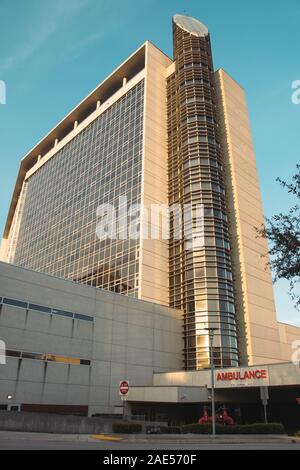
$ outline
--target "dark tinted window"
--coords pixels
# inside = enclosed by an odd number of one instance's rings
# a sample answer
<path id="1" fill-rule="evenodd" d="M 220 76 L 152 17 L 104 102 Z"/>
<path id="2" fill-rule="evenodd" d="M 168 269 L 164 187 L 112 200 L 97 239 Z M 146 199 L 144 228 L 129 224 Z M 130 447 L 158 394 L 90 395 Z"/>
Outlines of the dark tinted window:
<path id="1" fill-rule="evenodd" d="M 3 303 L 8 305 L 15 306 L 27 309 L 27 303 L 25 302 L 20 301 L 12 299 L 6 298 L 4 298 L 3 301 Z"/>
<path id="2" fill-rule="evenodd" d="M 80 362 L 81 365 L 90 365 L 90 362 L 92 361 L 88 360 L 81 359 Z"/>
<path id="3" fill-rule="evenodd" d="M 29 304 L 29 309 L 38 311 L 51 314 L 51 308 L 39 305 L 33 304 Z"/>
<path id="4" fill-rule="evenodd" d="M 71 312 L 61 310 L 57 309 L 53 309 L 53 314 L 63 316 L 69 317 L 73 318 L 74 314 Z"/>
<path id="5" fill-rule="evenodd" d="M 83 320 L 93 322 L 93 317 L 81 314 L 75 314 L 75 318 L 79 320 Z"/>
<path id="6" fill-rule="evenodd" d="M 21 356 L 21 352 L 19 351 L 17 351 L 7 350 L 6 353 L 7 356 L 12 357 L 19 357 Z"/>
<path id="7" fill-rule="evenodd" d="M 45 355 L 40 353 L 33 353 L 23 352 L 22 354 L 22 358 L 31 359 L 41 360 L 45 360 Z"/>

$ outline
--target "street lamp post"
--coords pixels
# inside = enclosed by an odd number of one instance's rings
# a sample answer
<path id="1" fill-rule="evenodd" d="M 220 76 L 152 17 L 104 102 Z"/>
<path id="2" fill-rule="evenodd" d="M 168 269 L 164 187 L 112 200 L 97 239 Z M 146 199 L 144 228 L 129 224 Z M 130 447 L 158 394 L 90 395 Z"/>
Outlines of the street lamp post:
<path id="1" fill-rule="evenodd" d="M 7 410 L 9 411 L 10 409 L 9 405 L 13 398 L 13 395 L 9 394 L 8 393 L 6 397 L 7 401 Z"/>
<path id="2" fill-rule="evenodd" d="M 214 369 L 213 348 L 214 333 L 218 329 L 213 327 L 209 327 L 205 329 L 209 332 L 209 352 L 210 356 L 211 378 L 211 395 L 212 417 L 212 437 L 215 437 L 216 433 L 215 411 L 215 390 L 214 373 Z"/>

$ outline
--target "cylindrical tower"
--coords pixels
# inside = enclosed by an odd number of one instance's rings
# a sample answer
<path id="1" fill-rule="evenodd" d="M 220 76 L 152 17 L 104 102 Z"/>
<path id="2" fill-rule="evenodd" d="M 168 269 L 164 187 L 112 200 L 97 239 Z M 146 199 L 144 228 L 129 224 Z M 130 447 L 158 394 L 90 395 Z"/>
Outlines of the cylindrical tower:
<path id="1" fill-rule="evenodd" d="M 195 209 L 201 207 L 203 216 L 200 233 L 202 243 L 192 247 L 187 244 L 187 228 L 185 224 L 183 238 L 175 239 L 175 219 L 171 217 L 170 263 L 170 303 L 172 307 L 182 308 L 185 313 L 184 329 L 185 349 L 185 366 L 187 370 L 200 369 L 209 365 L 209 337 L 207 328 L 213 327 L 217 328 L 214 341 L 214 364 L 218 367 L 238 366 L 238 353 L 231 260 L 226 209 L 226 198 L 223 179 L 222 152 L 219 139 L 213 65 L 210 40 L 208 29 L 196 19 L 176 14 L 173 19 L 173 31 L 175 71 L 168 78 L 167 84 L 168 106 L 169 193 L 169 204 L 191 205 L 193 209 L 193 228 L 195 228 Z"/>

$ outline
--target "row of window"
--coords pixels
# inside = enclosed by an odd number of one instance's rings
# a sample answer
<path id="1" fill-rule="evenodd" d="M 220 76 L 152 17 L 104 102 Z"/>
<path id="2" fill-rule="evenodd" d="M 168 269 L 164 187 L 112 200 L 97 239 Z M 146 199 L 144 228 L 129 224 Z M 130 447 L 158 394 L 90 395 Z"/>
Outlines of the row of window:
<path id="1" fill-rule="evenodd" d="M 209 68 L 207 63 L 203 62 L 188 62 L 190 63 L 186 63 L 180 67 L 179 68 L 180 71 L 183 67 L 185 69 L 196 68 L 204 68 L 208 69 Z"/>
<path id="2" fill-rule="evenodd" d="M 94 321 L 94 317 L 86 315 L 67 311 L 35 304 L 10 298 L 0 297 L 0 305 L 7 305 L 25 309 L 28 310 L 32 310 L 47 314 L 54 315 L 63 316 L 78 320 L 92 322 Z"/>
<path id="3" fill-rule="evenodd" d="M 15 357 L 21 359 L 27 359 L 38 360 L 48 362 L 54 362 L 67 364 L 82 365 L 89 365 L 90 367 L 91 362 L 90 360 L 73 357 L 63 356 L 46 353 L 39 353 L 27 352 L 15 350 L 6 350 L 6 357 Z"/>

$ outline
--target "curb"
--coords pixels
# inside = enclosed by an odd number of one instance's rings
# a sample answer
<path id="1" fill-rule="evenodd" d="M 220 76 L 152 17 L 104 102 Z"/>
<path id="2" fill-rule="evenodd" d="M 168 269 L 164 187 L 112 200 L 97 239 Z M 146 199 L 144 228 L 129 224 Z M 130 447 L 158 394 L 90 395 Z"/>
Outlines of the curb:
<path id="1" fill-rule="evenodd" d="M 188 443 L 194 444 L 201 443 L 235 444 L 256 443 L 285 443 L 289 440 L 291 442 L 293 438 L 285 435 L 238 435 L 232 436 L 218 435 L 214 437 L 210 435 L 203 435 L 187 434 L 183 436 L 181 435 L 175 435 L 171 436 L 167 434 L 161 435 L 122 435 L 127 442 L 148 443 L 167 443 L 165 444 L 177 443 L 181 444 Z"/>
<path id="2" fill-rule="evenodd" d="M 97 434 L 95 435 L 91 435 L 90 437 L 97 440 L 104 441 L 116 442 L 123 441 L 124 439 L 124 437 L 117 437 L 105 435 Z"/>

